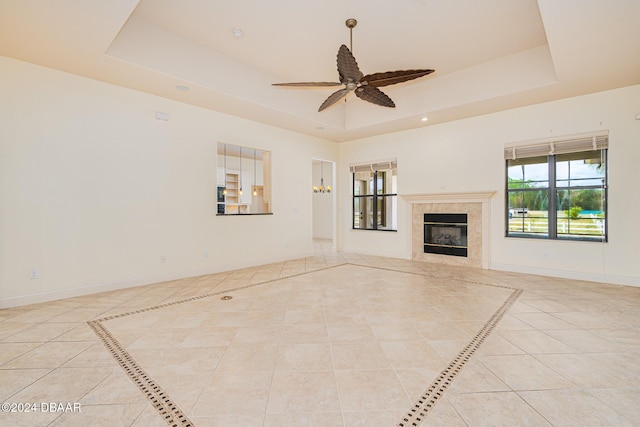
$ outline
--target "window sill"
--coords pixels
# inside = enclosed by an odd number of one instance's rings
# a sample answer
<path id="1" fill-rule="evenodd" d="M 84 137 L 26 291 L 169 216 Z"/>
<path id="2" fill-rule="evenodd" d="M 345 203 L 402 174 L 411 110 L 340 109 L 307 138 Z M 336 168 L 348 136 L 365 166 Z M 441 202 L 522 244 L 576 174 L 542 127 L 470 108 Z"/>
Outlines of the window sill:
<path id="1" fill-rule="evenodd" d="M 225 214 L 221 214 L 219 213 L 215 215 L 217 216 L 226 217 L 226 216 L 230 217 L 237 216 L 258 216 L 269 215 L 273 215 L 273 213 L 245 213 Z"/>

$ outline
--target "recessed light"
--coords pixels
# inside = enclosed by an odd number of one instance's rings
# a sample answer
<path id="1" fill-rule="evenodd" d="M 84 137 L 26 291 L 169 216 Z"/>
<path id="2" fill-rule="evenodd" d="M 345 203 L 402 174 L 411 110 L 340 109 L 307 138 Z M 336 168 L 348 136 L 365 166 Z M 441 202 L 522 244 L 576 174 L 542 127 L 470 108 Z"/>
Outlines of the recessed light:
<path id="1" fill-rule="evenodd" d="M 427 120 L 429 119 L 425 116 L 426 117 L 422 117 L 421 120 L 423 122 L 429 121 Z"/>
<path id="2" fill-rule="evenodd" d="M 244 35 L 244 31 L 240 29 L 233 29 L 232 31 L 233 37 L 239 39 L 243 37 Z"/>
<path id="3" fill-rule="evenodd" d="M 184 85 L 177 85 L 176 88 L 177 89 L 181 91 L 187 91 L 191 89 L 188 86 Z"/>

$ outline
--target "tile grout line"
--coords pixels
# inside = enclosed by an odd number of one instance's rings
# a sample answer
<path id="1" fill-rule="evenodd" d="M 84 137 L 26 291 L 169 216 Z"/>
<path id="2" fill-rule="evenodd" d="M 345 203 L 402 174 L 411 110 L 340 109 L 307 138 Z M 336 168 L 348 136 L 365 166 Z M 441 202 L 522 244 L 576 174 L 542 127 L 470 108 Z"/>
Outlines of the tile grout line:
<path id="1" fill-rule="evenodd" d="M 285 310 L 285 317 L 283 320 L 280 332 L 280 338 L 278 341 L 278 346 L 276 354 L 276 359 L 274 365 L 273 371 L 271 374 L 269 385 L 269 389 L 266 400 L 265 405 L 263 419 L 263 425 L 266 418 L 268 414 L 268 407 L 272 396 L 271 393 L 277 369 L 277 365 L 280 357 L 284 339 L 284 332 L 287 324 L 286 319 L 286 313 L 290 304 L 290 301 L 287 301 L 287 310 Z"/>
<path id="2" fill-rule="evenodd" d="M 396 426 L 399 427 L 415 427 L 420 426 L 430 411 L 441 397 L 457 375 L 475 352 L 489 335 L 506 312 L 524 291 L 520 289 L 514 290 L 501 306 L 474 337 L 469 344 L 467 344 L 441 373 L 438 377 L 424 393 Z"/>
<path id="3" fill-rule="evenodd" d="M 334 343 L 331 338 L 329 332 L 326 309 L 324 302 L 323 303 L 323 313 L 325 326 L 327 329 L 327 333 L 328 343 L 332 369 L 333 377 L 336 387 L 336 391 L 338 399 L 338 403 L 340 408 L 340 412 L 343 425 L 346 426 L 344 411 L 344 407 L 343 405 L 337 378 L 336 371 L 337 371 L 336 366 L 333 347 Z"/>

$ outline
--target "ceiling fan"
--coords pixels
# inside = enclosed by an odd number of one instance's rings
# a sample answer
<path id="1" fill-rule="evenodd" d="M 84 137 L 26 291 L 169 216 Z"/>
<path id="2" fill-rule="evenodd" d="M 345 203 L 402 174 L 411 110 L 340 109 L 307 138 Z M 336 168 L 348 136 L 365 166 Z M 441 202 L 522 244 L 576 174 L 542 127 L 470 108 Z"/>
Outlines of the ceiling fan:
<path id="1" fill-rule="evenodd" d="M 411 80 L 433 73 L 434 69 L 418 69 L 393 71 L 364 75 L 360 70 L 354 56 L 349 48 L 344 44 L 339 47 L 337 58 L 337 65 L 340 82 L 311 82 L 277 83 L 271 85 L 276 86 L 299 87 L 331 87 L 344 86 L 343 88 L 333 93 L 323 102 L 318 111 L 322 111 L 344 98 L 353 90 L 360 99 L 385 107 L 395 108 L 395 103 L 384 93 L 378 88 Z M 350 29 L 350 41 L 352 46 L 352 30 L 357 24 L 357 19 L 347 19 L 345 25 Z"/>

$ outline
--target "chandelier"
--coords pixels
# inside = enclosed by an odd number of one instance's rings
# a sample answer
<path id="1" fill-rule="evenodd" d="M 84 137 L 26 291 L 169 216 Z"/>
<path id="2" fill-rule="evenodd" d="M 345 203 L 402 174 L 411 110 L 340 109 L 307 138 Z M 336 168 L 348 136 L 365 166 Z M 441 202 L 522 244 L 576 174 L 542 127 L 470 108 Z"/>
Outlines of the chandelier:
<path id="1" fill-rule="evenodd" d="M 323 169 L 323 162 L 321 159 L 321 175 L 320 186 L 313 186 L 313 189 L 314 193 L 330 193 L 331 191 L 331 186 L 324 186 Z"/>

